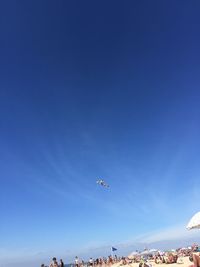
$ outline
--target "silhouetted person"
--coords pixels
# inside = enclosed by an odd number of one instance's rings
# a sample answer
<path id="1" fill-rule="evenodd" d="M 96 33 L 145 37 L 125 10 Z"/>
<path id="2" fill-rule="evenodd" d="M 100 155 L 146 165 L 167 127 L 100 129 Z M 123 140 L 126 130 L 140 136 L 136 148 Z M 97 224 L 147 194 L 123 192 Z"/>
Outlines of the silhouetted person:
<path id="1" fill-rule="evenodd" d="M 63 267 L 64 267 L 64 264 L 62 259 L 60 259 L 60 265 L 58 266 Z"/>

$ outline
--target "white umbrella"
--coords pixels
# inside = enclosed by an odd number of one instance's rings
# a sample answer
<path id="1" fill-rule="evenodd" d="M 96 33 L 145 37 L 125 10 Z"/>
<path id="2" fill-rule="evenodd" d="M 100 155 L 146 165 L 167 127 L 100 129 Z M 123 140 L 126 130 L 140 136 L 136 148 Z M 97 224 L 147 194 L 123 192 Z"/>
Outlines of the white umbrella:
<path id="1" fill-rule="evenodd" d="M 150 254 L 149 250 L 144 250 L 144 251 L 139 254 L 141 255 L 149 255 Z"/>
<path id="2" fill-rule="evenodd" d="M 134 251 L 127 257 L 130 259 L 134 258 L 134 256 L 139 255 L 139 252 L 135 251 Z"/>
<path id="3" fill-rule="evenodd" d="M 171 250 L 166 250 L 165 252 L 169 253 L 173 253 L 177 251 L 174 249 L 169 249 Z"/>
<path id="4" fill-rule="evenodd" d="M 189 230 L 192 229 L 196 229 L 194 228 L 199 229 L 200 227 L 200 212 L 197 212 L 190 220 L 186 228 Z"/>
<path id="5" fill-rule="evenodd" d="M 149 253 L 155 253 L 159 251 L 156 249 L 151 249 L 150 248 Z"/>
<path id="6" fill-rule="evenodd" d="M 134 256 L 139 254 L 139 252 L 135 251 L 134 251 L 129 255 Z"/>

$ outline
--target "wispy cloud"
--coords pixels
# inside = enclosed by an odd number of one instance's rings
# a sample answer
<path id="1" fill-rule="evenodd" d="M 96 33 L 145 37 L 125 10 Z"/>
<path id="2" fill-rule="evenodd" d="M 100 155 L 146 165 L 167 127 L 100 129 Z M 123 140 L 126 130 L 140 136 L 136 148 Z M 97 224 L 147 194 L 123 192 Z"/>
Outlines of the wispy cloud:
<path id="1" fill-rule="evenodd" d="M 159 246 L 163 247 L 164 244 L 169 247 L 171 243 L 174 246 L 181 244 L 185 245 L 185 242 L 190 242 L 187 244 L 200 240 L 200 235 L 198 230 L 188 231 L 184 225 L 178 225 L 170 228 L 165 228 L 158 231 L 147 233 L 143 235 L 138 236 L 133 239 L 115 243 L 115 244 L 108 242 L 103 243 L 95 242 L 85 244 L 85 246 L 81 248 L 77 248 L 76 251 L 72 250 L 52 251 L 36 251 L 24 249 L 19 249 L 10 251 L 5 249 L 0 249 L 1 258 L 1 262 L 10 263 L 18 262 L 23 261 L 27 261 L 40 262 L 45 260 L 49 261 L 52 255 L 57 255 L 66 258 L 67 256 L 68 260 L 73 260 L 74 256 L 77 255 L 86 259 L 90 256 L 96 256 L 105 255 L 109 254 L 111 245 L 115 245 L 118 249 L 119 254 L 129 254 L 132 250 L 137 249 L 142 250 L 146 244 L 148 247 L 155 246 Z"/>
<path id="2" fill-rule="evenodd" d="M 197 231 L 193 230 L 194 231 L 188 231 L 185 227 L 185 225 L 179 225 L 174 227 L 162 229 L 161 230 L 150 233 L 148 233 L 142 236 L 137 238 L 138 242 L 152 243 L 157 242 L 168 240 L 178 240 L 195 238 L 197 235 Z"/>

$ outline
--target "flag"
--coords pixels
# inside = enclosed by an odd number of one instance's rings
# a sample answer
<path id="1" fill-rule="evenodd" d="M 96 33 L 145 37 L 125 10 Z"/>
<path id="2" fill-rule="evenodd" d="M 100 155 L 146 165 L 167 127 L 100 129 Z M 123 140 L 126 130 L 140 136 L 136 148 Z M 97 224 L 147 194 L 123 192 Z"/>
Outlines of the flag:
<path id="1" fill-rule="evenodd" d="M 113 251 L 116 251 L 117 249 L 113 247 L 111 247 L 112 252 Z"/>

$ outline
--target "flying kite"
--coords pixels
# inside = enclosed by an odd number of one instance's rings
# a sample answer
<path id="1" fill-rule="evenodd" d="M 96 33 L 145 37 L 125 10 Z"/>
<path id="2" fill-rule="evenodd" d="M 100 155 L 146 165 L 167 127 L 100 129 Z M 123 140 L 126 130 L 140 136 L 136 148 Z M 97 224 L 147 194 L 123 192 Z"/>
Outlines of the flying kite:
<path id="1" fill-rule="evenodd" d="M 100 179 L 96 181 L 96 183 L 104 187 L 108 188 L 110 186 L 103 181 L 105 180 Z"/>

